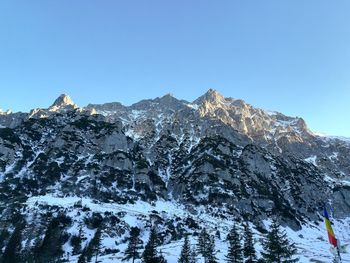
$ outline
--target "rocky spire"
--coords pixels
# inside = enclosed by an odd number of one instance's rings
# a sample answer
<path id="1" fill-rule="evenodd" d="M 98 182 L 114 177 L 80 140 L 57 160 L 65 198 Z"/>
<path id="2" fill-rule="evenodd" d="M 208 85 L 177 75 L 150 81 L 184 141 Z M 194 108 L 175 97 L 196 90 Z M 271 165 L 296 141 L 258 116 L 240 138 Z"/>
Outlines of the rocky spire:
<path id="1" fill-rule="evenodd" d="M 60 107 L 60 106 L 75 105 L 75 104 L 69 96 L 65 94 L 63 94 L 59 96 L 55 101 L 51 107 L 55 106 Z"/>
<path id="2" fill-rule="evenodd" d="M 64 108 L 73 108 L 73 109 L 78 107 L 72 100 L 68 95 L 64 94 L 63 94 L 59 96 L 55 101 L 49 108 L 49 110 L 53 111 Z"/>

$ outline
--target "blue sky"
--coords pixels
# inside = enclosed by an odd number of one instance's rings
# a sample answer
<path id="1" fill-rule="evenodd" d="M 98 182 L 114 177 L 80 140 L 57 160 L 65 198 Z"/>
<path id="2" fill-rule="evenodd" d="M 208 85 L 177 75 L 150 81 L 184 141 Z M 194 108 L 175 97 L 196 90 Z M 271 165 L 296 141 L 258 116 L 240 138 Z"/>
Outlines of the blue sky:
<path id="1" fill-rule="evenodd" d="M 153 98 L 169 92 L 182 99 L 191 101 L 213 87 L 225 96 L 243 99 L 255 106 L 304 118 L 312 130 L 332 135 L 350 136 L 350 15 L 350 1 L 298 0 L 232 0 L 206 1 L 178 0 L 174 1 L 160 0 L 73 0 L 30 0 L 0 0 L 0 108 L 23 112 L 35 107 L 47 107 L 62 93 L 68 93 L 78 105 L 116 101 L 129 105 L 144 98 Z"/>

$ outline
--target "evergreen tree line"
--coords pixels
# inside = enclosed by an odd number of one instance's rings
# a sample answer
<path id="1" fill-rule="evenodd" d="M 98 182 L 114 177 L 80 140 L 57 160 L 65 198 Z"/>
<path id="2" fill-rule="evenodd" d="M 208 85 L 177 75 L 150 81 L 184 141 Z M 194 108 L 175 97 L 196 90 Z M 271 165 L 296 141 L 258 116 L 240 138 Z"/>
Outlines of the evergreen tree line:
<path id="1" fill-rule="evenodd" d="M 297 262 L 299 258 L 294 258 L 297 251 L 295 243 L 289 241 L 286 232 L 280 230 L 280 226 L 276 220 L 274 220 L 271 225 L 269 230 L 262 241 L 263 250 L 261 253 L 261 258 L 257 259 L 256 250 L 255 252 L 253 234 L 247 222 L 244 226 L 243 235 L 240 235 L 235 225 L 231 229 L 227 237 L 229 243 L 228 250 L 226 257 L 226 261 L 230 263 L 255 263 L 253 262 L 262 263 L 290 263 Z M 243 238 L 243 246 L 241 241 Z"/>
<path id="2" fill-rule="evenodd" d="M 261 258 L 257 259 L 257 254 L 254 245 L 254 240 L 252 231 L 247 223 L 244 226 L 243 234 L 240 234 L 235 224 L 228 234 L 226 239 L 228 243 L 228 250 L 225 256 L 226 262 L 233 263 L 291 263 L 299 261 L 295 257 L 296 249 L 295 244 L 288 240 L 286 232 L 280 230 L 280 226 L 277 221 L 273 221 L 272 225 L 262 241 L 263 252 L 261 252 Z M 124 253 L 124 260 L 130 260 L 134 263 L 136 259 L 140 259 L 144 263 L 157 263 L 166 262 L 163 256 L 156 250 L 159 244 L 159 240 L 157 236 L 156 230 L 152 228 L 149 239 L 142 254 L 141 252 L 142 246 L 142 242 L 140 238 L 140 229 L 133 227 L 130 231 L 130 235 L 127 241 L 128 245 Z M 204 228 L 199 234 L 196 247 L 191 246 L 188 235 L 185 236 L 184 241 L 178 261 L 178 263 L 195 263 L 198 256 L 204 257 L 204 263 L 217 263 L 219 262 L 216 256 L 215 243 L 215 236 L 210 236 Z"/>
<path id="3" fill-rule="evenodd" d="M 34 263 L 42 263 L 65 262 L 62 258 L 63 254 L 62 245 L 68 241 L 72 247 L 72 255 L 79 255 L 78 263 L 98 262 L 98 256 L 100 252 L 101 234 L 103 227 L 101 222 L 96 225 L 96 231 L 94 237 L 89 241 L 83 249 L 82 244 L 84 240 L 82 228 L 80 228 L 78 234 L 72 236 L 69 240 L 69 236 L 63 229 L 70 224 L 70 218 L 62 216 L 52 219 L 49 224 L 43 237 L 38 237 L 31 251 L 23 251 L 22 244 L 23 239 L 22 232 L 25 228 L 25 220 L 19 220 L 12 232 L 5 230 L 0 232 L 0 254 L 0 263 L 19 263 L 23 262 Z M 228 244 L 228 250 L 225 257 L 227 262 L 232 263 L 253 263 L 257 262 L 272 263 L 290 263 L 299 261 L 295 257 L 296 250 L 295 244 L 290 242 L 285 231 L 281 231 L 277 221 L 273 221 L 272 225 L 262 241 L 263 252 L 261 252 L 261 258 L 257 259 L 257 255 L 254 246 L 254 240 L 252 232 L 248 224 L 244 224 L 244 231 L 240 234 L 235 224 L 226 237 Z M 151 229 L 148 241 L 143 250 L 142 241 L 140 238 L 140 229 L 136 227 L 131 227 L 129 236 L 126 241 L 127 243 L 127 248 L 124 252 L 124 260 L 130 260 L 134 263 L 136 259 L 140 259 L 144 263 L 167 263 L 161 252 L 157 249 L 161 242 L 155 228 Z M 205 228 L 199 234 L 196 246 L 191 246 L 188 235 L 185 236 L 178 263 L 195 263 L 199 256 L 203 257 L 205 263 L 217 263 L 215 244 L 215 235 L 209 235 Z"/>
<path id="4" fill-rule="evenodd" d="M 63 230 L 67 224 L 71 222 L 70 218 L 63 216 L 64 217 L 58 216 L 50 221 L 43 237 L 37 237 L 34 243 L 34 247 L 29 250 L 23 250 L 22 241 L 24 241 L 23 232 L 26 226 L 25 220 L 20 216 L 15 226 L 14 230 L 10 234 L 7 230 L 3 230 L 0 234 L 0 247 L 4 248 L 2 254 L 0 248 L 0 263 L 20 263 L 24 262 L 33 263 L 42 263 L 61 262 L 61 258 L 63 254 L 62 245 L 69 240 L 69 235 Z"/>
<path id="5" fill-rule="evenodd" d="M 82 228 L 80 227 L 78 234 L 70 237 L 65 228 L 72 223 L 71 219 L 63 215 L 59 215 L 50 221 L 43 236 L 38 236 L 34 242 L 34 246 L 29 249 L 22 247 L 22 242 L 24 239 L 23 232 L 27 223 L 21 217 L 12 232 L 12 233 L 5 229 L 0 232 L 0 263 L 52 263 L 67 262 L 67 259 L 63 259 L 64 252 L 62 248 L 62 245 L 69 241 L 72 248 L 72 255 L 79 255 L 78 263 L 97 262 L 97 258 L 100 251 L 101 233 L 102 225 L 100 221 L 96 226 L 96 231 L 94 236 L 83 249 L 81 244 L 84 240 Z"/>
<path id="6" fill-rule="evenodd" d="M 128 244 L 127 248 L 124 253 L 124 260 L 130 260 L 134 263 L 135 259 L 139 259 L 142 258 L 142 263 L 165 263 L 167 262 L 161 252 L 158 251 L 157 248 L 160 244 L 160 241 L 155 228 L 151 229 L 148 241 L 146 245 L 142 254 L 139 252 L 143 248 L 142 244 L 142 240 L 140 238 L 140 229 L 136 227 L 131 227 L 129 238 L 127 240 Z"/>

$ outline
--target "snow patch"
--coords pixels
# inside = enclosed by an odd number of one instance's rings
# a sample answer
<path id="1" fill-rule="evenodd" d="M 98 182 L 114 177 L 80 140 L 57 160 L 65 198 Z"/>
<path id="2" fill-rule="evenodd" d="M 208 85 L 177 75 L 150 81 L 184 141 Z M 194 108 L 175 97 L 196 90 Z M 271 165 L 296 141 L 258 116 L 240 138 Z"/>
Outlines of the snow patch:
<path id="1" fill-rule="evenodd" d="M 146 112 L 143 110 L 132 110 L 131 114 L 131 118 L 135 120 L 136 119 L 138 118 Z"/>
<path id="2" fill-rule="evenodd" d="M 125 130 L 125 135 L 131 138 L 136 141 L 141 139 L 142 137 L 142 135 L 137 134 L 137 133 L 130 129 L 126 131 Z"/>
<path id="3" fill-rule="evenodd" d="M 317 156 L 313 156 L 309 157 L 303 160 L 314 165 L 315 166 L 317 166 L 316 160 L 317 158 Z"/>
<path id="4" fill-rule="evenodd" d="M 199 106 L 200 105 L 194 104 L 187 104 L 185 105 L 192 109 L 197 110 L 198 110 Z"/>

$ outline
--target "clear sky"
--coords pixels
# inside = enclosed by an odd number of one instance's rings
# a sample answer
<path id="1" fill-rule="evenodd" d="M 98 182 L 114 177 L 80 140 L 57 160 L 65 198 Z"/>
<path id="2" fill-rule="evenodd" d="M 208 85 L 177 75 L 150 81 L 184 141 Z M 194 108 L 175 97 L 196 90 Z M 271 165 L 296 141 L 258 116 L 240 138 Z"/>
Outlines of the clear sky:
<path id="1" fill-rule="evenodd" d="M 254 106 L 304 118 L 312 130 L 332 135 L 350 136 L 350 0 L 331 1 L 327 0 L 197 0 L 93 0 L 0 0 L 0 108 L 23 112 L 36 107 L 47 107 L 62 93 L 68 93 L 78 105 L 116 101 L 129 105 L 145 98 L 154 98 L 170 92 L 178 98 L 191 101 L 213 87 L 225 96 L 243 99 Z"/>

